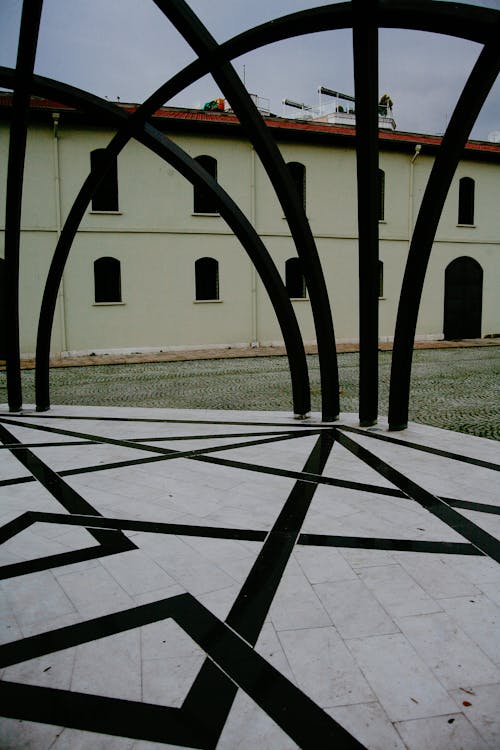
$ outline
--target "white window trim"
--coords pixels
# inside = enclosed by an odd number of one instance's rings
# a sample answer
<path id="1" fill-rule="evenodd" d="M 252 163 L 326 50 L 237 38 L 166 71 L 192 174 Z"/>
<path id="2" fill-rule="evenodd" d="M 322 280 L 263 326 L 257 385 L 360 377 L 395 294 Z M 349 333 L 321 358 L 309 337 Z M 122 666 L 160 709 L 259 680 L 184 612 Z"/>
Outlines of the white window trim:
<path id="1" fill-rule="evenodd" d="M 124 213 L 120 210 L 113 211 L 111 210 L 108 211 L 104 210 L 91 210 L 90 209 L 89 214 L 98 215 L 121 215 Z"/>

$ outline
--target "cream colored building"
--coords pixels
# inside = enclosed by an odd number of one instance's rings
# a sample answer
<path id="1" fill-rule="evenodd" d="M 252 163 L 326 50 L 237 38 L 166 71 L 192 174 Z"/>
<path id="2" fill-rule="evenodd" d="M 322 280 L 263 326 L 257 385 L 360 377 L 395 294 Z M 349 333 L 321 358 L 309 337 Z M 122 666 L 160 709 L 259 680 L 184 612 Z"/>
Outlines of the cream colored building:
<path id="1" fill-rule="evenodd" d="M 194 200 L 193 187 L 181 175 L 134 140 L 120 154 L 117 165 L 117 203 L 107 195 L 87 210 L 71 251 L 59 297 L 52 339 L 52 353 L 129 352 L 199 347 L 265 345 L 281 342 L 280 330 L 265 291 L 244 251 L 222 218 Z M 500 269 L 500 144 L 470 141 L 452 183 L 433 248 L 418 321 L 417 338 L 431 339 L 491 336 L 500 333 L 499 273 Z M 105 147 L 114 133 L 72 111 L 43 100 L 33 100 L 26 159 L 21 242 L 21 350 L 25 356 L 34 353 L 39 309 L 48 266 L 61 228 L 81 185 L 90 171 L 90 153 Z M 271 117 L 266 118 L 286 161 L 304 166 L 306 210 L 319 250 L 332 306 L 336 337 L 339 343 L 358 340 L 356 173 L 353 127 Z M 231 113 L 166 109 L 155 118 L 155 124 L 193 157 L 207 156 L 216 161 L 217 179 L 246 214 L 267 247 L 285 281 L 285 263 L 296 255 L 286 220 L 261 163 Z M 385 173 L 380 225 L 381 282 L 379 311 L 381 340 L 392 339 L 401 284 L 412 229 L 440 140 L 426 135 L 382 131 L 380 168 Z M 0 96 L 0 231 L 4 230 L 10 96 Z M 315 339 L 309 301 L 294 268 L 289 267 L 288 284 L 305 343 Z M 203 261 L 197 290 L 195 275 L 196 261 L 211 258 L 213 263 Z M 57 127 L 52 115 L 59 114 Z"/>

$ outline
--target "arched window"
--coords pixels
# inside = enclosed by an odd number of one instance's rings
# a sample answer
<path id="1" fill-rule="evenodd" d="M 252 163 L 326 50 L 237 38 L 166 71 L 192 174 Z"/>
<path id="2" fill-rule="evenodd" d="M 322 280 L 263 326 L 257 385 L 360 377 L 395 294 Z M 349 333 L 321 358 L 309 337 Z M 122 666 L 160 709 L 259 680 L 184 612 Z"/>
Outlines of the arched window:
<path id="1" fill-rule="evenodd" d="M 219 300 L 219 265 L 217 260 L 209 257 L 204 257 L 196 260 L 195 265 L 195 300 Z"/>
<path id="2" fill-rule="evenodd" d="M 92 211 L 118 211 L 118 187 L 117 164 L 116 158 L 106 172 L 99 184 L 92 198 Z M 92 171 L 99 170 L 105 157 L 105 149 L 96 149 L 91 152 L 90 157 Z"/>
<path id="3" fill-rule="evenodd" d="M 385 172 L 379 168 L 378 173 L 378 220 L 383 221 L 385 217 Z"/>
<path id="4" fill-rule="evenodd" d="M 195 185 L 193 189 L 193 213 L 218 213 L 218 207 L 215 199 L 213 195 L 199 187 Z M 199 155 L 195 160 L 217 181 L 217 160 L 211 156 L 205 155 Z"/>
<path id="5" fill-rule="evenodd" d="M 384 264 L 380 259 L 378 262 L 378 273 L 379 271 L 378 278 L 378 295 L 381 299 L 384 295 Z"/>
<path id="6" fill-rule="evenodd" d="M 473 179 L 469 177 L 462 177 L 459 182 L 459 193 L 458 216 L 458 224 L 474 225 L 474 201 L 475 183 Z"/>
<path id="7" fill-rule="evenodd" d="M 304 165 L 298 162 L 289 162 L 287 165 L 289 172 L 300 200 L 305 210 L 306 208 L 306 169 Z"/>
<path id="8" fill-rule="evenodd" d="M 290 298 L 299 299 L 306 298 L 306 286 L 304 276 L 302 270 L 301 262 L 299 258 L 294 257 L 287 260 L 285 264 L 285 280 L 286 288 Z"/>
<path id="9" fill-rule="evenodd" d="M 95 303 L 110 302 L 121 302 L 121 278 L 120 261 L 112 257 L 101 257 L 94 262 L 94 277 L 95 299 Z"/>

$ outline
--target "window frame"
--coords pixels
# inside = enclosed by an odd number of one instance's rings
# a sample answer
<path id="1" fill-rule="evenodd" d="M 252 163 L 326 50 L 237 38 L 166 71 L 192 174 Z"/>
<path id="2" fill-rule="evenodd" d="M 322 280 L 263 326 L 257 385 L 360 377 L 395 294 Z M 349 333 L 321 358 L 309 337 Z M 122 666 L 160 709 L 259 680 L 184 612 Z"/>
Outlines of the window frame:
<path id="1" fill-rule="evenodd" d="M 94 305 L 100 305 L 123 304 L 121 277 L 121 261 L 111 256 L 102 256 L 93 261 L 94 285 Z M 111 289 L 115 294 L 109 293 Z"/>
<path id="2" fill-rule="evenodd" d="M 475 226 L 474 218 L 475 208 L 475 180 L 468 176 L 463 176 L 459 181 L 458 208 L 458 215 L 457 226 Z"/>
<path id="3" fill-rule="evenodd" d="M 114 162 L 109 166 L 99 183 L 92 197 L 91 204 L 91 213 L 120 213 L 119 206 L 118 177 L 117 160 L 115 156 Z M 90 152 L 91 171 L 93 172 L 100 169 L 100 165 L 106 154 L 106 149 L 102 148 L 97 148 Z"/>
<path id="4" fill-rule="evenodd" d="M 296 190 L 299 200 L 303 206 L 305 212 L 306 210 L 306 168 L 304 164 L 297 161 L 289 161 L 286 165 Z"/>
<path id="5" fill-rule="evenodd" d="M 296 257 L 290 257 L 285 262 L 285 285 L 290 299 L 299 300 L 307 299 L 307 287 L 304 274 L 302 268 L 302 264 L 300 258 Z M 299 285 L 302 293 L 298 295 L 291 293 L 298 290 Z"/>
<path id="6" fill-rule="evenodd" d="M 218 216 L 220 215 L 217 203 L 215 197 L 198 185 L 193 185 L 193 215 Z M 218 174 L 218 164 L 216 158 L 206 154 L 202 154 L 194 158 L 210 175 L 217 182 Z"/>
<path id="7" fill-rule="evenodd" d="M 383 169 L 379 168 L 378 171 L 378 194 L 377 198 L 378 216 L 378 222 L 385 222 L 385 192 L 386 174 Z"/>
<path id="8" fill-rule="evenodd" d="M 219 261 L 213 257 L 207 256 L 197 258 L 194 265 L 195 275 L 195 302 L 216 302 L 220 301 L 220 288 Z M 215 296 L 208 294 L 212 288 L 215 292 Z M 203 274 L 211 273 L 211 278 L 207 278 Z"/>

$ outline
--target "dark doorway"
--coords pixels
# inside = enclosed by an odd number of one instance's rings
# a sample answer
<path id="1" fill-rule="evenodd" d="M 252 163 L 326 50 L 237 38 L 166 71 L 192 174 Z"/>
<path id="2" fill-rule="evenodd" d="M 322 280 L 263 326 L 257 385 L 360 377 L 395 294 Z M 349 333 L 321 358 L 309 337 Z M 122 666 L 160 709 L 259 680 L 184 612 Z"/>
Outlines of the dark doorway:
<path id="1" fill-rule="evenodd" d="M 456 259 L 449 264 L 445 272 L 444 325 L 444 338 L 448 340 L 468 338 L 481 338 L 482 299 L 483 271 L 479 263 L 472 258 L 464 256 Z"/>
<path id="2" fill-rule="evenodd" d="M 7 322 L 6 317 L 6 307 L 5 292 L 6 288 L 5 283 L 5 260 L 0 258 L 0 360 L 5 360 L 6 356 L 6 326 Z"/>

